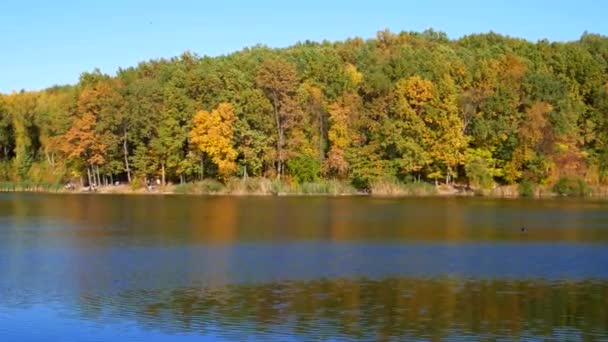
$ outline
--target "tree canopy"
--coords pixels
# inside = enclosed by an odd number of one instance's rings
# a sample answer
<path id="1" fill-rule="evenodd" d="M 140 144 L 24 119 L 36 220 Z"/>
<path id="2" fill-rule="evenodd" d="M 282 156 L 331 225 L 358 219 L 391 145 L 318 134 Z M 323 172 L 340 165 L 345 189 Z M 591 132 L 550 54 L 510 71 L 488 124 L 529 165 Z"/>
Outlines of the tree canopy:
<path id="1" fill-rule="evenodd" d="M 157 178 L 165 182 L 184 182 L 211 176 L 223 182 L 234 176 L 276 177 L 299 182 L 321 178 L 346 180 L 362 189 L 378 178 L 421 179 L 450 182 L 463 181 L 480 187 L 525 181 L 549 185 L 564 176 L 577 176 L 595 184 L 608 183 L 608 37 L 585 33 L 575 42 L 528 41 L 492 33 L 474 34 L 450 41 L 444 33 L 429 30 L 421 33 L 380 31 L 374 39 L 355 38 L 337 42 L 306 42 L 279 49 L 256 46 L 221 57 L 202 57 L 189 53 L 170 59 L 151 60 L 109 76 L 97 71 L 83 73 L 78 84 L 0 95 L 0 180 L 61 181 L 81 177 L 90 183 L 102 183 L 110 179 Z"/>

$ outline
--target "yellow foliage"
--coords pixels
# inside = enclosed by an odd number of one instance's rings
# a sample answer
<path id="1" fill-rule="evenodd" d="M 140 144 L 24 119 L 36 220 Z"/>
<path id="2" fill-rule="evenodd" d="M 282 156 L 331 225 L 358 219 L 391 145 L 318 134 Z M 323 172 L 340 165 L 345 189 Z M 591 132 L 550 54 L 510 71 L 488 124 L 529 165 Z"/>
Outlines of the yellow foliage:
<path id="1" fill-rule="evenodd" d="M 413 76 L 403 81 L 400 81 L 397 86 L 399 90 L 403 92 L 403 94 L 411 106 L 415 109 L 419 108 L 432 99 L 434 94 L 434 90 L 433 83 L 429 80 L 424 79 L 418 76 Z"/>
<path id="2" fill-rule="evenodd" d="M 200 111 L 194 116 L 193 123 L 193 127 L 190 133 L 191 143 L 200 151 L 206 153 L 217 166 L 221 176 L 226 179 L 234 173 L 237 167 L 235 162 L 237 153 L 232 144 L 233 134 L 233 126 L 236 119 L 233 106 L 228 103 L 220 103 L 218 107 L 210 112 L 204 111 Z"/>
<path id="3" fill-rule="evenodd" d="M 345 72 L 351 82 L 356 86 L 360 84 L 363 78 L 363 76 L 361 72 L 359 72 L 355 66 L 349 63 L 347 63 L 345 67 Z"/>
<path id="4" fill-rule="evenodd" d="M 349 127 L 350 117 L 356 112 L 359 105 L 359 98 L 354 94 L 344 94 L 337 102 L 329 105 L 329 124 L 328 137 L 331 147 L 326 161 L 325 168 L 334 171 L 339 175 L 344 175 L 347 171 L 349 166 L 345 156 L 345 151 L 351 144 L 351 135 L 349 131 Z"/>

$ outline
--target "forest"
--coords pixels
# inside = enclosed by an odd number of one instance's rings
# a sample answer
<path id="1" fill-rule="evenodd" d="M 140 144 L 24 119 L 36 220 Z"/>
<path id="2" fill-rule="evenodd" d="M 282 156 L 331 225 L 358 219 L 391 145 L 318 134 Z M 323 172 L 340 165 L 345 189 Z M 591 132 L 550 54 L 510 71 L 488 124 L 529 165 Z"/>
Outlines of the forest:
<path id="1" fill-rule="evenodd" d="M 187 52 L 178 57 L 146 61 L 108 75 L 97 70 L 82 73 L 77 84 L 51 87 L 40 91 L 23 91 L 0 95 L 0 181 L 62 184 L 71 181 L 82 185 L 124 183 L 141 184 L 152 179 L 164 184 L 186 184 L 212 178 L 223 185 L 235 179 L 267 179 L 292 184 L 338 181 L 360 190 L 368 190 L 376 182 L 462 184 L 482 190 L 501 185 L 553 186 L 567 180 L 597 187 L 608 183 L 608 37 L 584 32 L 577 42 L 528 41 L 491 32 L 450 39 L 445 33 L 434 31 L 394 33 L 384 29 L 372 39 L 353 38 L 336 42 L 301 42 L 287 48 L 251 47 L 224 56 L 210 57 Z"/>

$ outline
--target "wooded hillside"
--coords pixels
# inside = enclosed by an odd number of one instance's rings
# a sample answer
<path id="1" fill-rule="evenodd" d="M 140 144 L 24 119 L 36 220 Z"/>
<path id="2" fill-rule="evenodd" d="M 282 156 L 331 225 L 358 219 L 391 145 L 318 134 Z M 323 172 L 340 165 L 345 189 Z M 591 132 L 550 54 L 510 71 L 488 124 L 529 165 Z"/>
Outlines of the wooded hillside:
<path id="1" fill-rule="evenodd" d="M 44 182 L 61 182 L 81 177 L 92 182 L 158 178 L 166 182 L 185 182 L 211 177 L 221 181 L 245 175 L 282 179 L 299 183 L 327 179 L 346 180 L 362 190 L 375 180 L 384 179 L 469 182 L 476 187 L 518 183 L 553 184 L 561 177 L 577 176 L 590 184 L 608 183 L 608 37 L 584 33 L 578 42 L 530 42 L 493 33 L 472 35 L 450 41 L 444 33 L 429 30 L 421 33 L 380 31 L 375 39 L 352 38 L 342 42 L 303 42 L 282 50 L 258 46 L 220 57 L 200 57 L 188 52 L 176 58 L 147 61 L 109 77 L 97 71 L 83 73 L 77 85 L 53 87 L 39 92 L 24 91 L 0 96 L 0 180 Z"/>

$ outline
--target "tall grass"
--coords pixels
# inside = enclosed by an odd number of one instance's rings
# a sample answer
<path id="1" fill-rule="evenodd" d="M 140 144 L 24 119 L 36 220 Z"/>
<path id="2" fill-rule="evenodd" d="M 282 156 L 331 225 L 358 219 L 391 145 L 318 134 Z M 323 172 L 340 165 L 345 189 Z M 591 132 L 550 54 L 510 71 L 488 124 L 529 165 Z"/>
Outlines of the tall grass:
<path id="1" fill-rule="evenodd" d="M 437 194 L 437 190 L 435 186 L 425 182 L 417 182 L 405 183 L 392 179 L 376 180 L 370 184 L 370 191 L 372 195 L 379 196 L 428 196 Z"/>
<path id="2" fill-rule="evenodd" d="M 297 186 L 294 192 L 301 194 L 317 194 L 340 195 L 350 195 L 358 193 L 356 189 L 350 184 L 342 181 L 336 180 L 328 180 L 330 181 L 312 182 L 308 182 L 298 185 Z"/>
<path id="3" fill-rule="evenodd" d="M 205 179 L 198 182 L 192 183 L 188 183 L 180 184 L 175 186 L 173 192 L 177 194 L 217 194 L 225 192 L 225 186 L 217 180 L 211 179 Z"/>
<path id="4" fill-rule="evenodd" d="M 233 178 L 229 179 L 225 185 L 217 181 L 209 179 L 199 182 L 176 185 L 174 189 L 174 193 L 181 194 L 219 194 L 242 195 L 290 195 L 305 194 L 309 195 L 320 194 L 343 195 L 352 194 L 356 194 L 357 190 L 351 185 L 345 182 L 335 180 L 316 182 L 307 182 L 300 184 L 262 178 L 253 177 L 248 179 Z"/>
<path id="5" fill-rule="evenodd" d="M 0 191 L 18 191 L 41 192 L 57 192 L 63 190 L 63 184 L 59 183 L 37 182 L 24 181 L 22 182 L 4 181 L 0 183 Z"/>
<path id="6" fill-rule="evenodd" d="M 226 189 L 227 193 L 234 195 L 266 195 L 273 194 L 273 183 L 270 179 L 253 177 L 254 178 L 239 179 L 241 178 L 232 178 L 227 181 L 226 185 Z"/>

